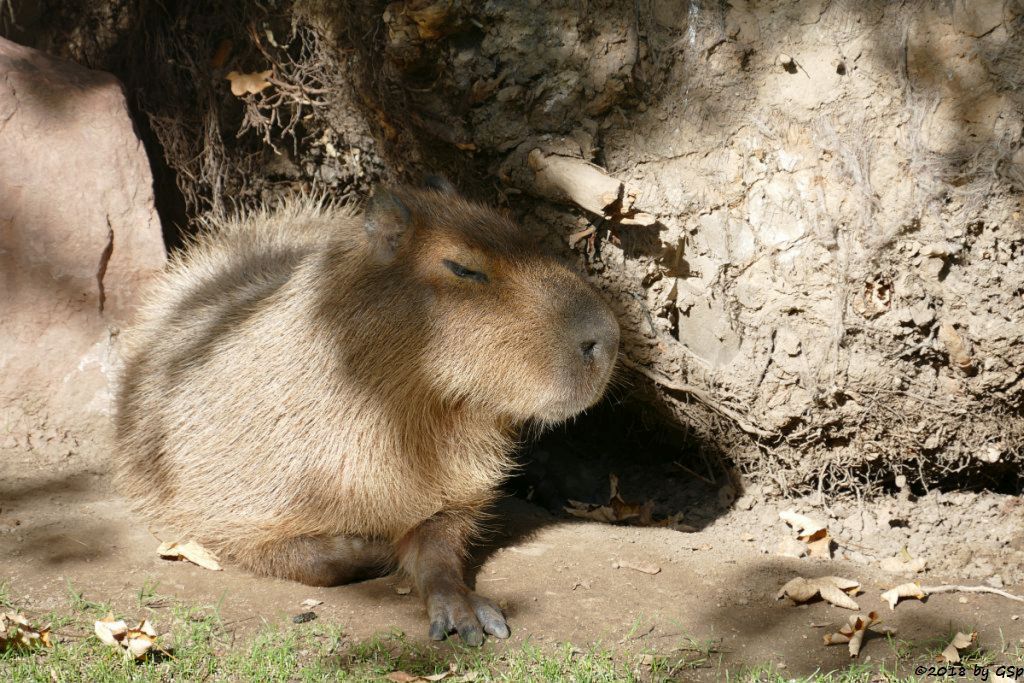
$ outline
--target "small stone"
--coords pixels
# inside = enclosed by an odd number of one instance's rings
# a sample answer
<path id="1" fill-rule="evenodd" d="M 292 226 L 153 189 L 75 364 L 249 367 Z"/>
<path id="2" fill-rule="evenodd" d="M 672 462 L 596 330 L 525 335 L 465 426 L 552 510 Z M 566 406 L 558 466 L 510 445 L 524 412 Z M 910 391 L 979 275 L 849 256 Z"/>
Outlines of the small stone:
<path id="1" fill-rule="evenodd" d="M 776 554 L 788 557 L 800 558 L 807 554 L 807 545 L 793 538 L 786 538 L 779 543 L 777 547 Z"/>
<path id="2" fill-rule="evenodd" d="M 297 624 L 306 623 L 315 620 L 317 617 L 316 613 L 311 611 L 307 611 L 296 615 L 292 617 L 292 621 Z"/>
<path id="3" fill-rule="evenodd" d="M 409 595 L 411 592 L 411 587 L 403 585 L 399 585 L 394 588 L 395 592 L 399 595 Z"/>
<path id="4" fill-rule="evenodd" d="M 968 598 L 962 596 L 958 598 L 958 602 L 961 604 L 966 604 L 969 602 Z"/>
<path id="5" fill-rule="evenodd" d="M 998 588 L 1002 588 L 1004 585 L 1002 578 L 998 575 L 993 575 L 985 580 L 985 583 L 993 587 Z"/>

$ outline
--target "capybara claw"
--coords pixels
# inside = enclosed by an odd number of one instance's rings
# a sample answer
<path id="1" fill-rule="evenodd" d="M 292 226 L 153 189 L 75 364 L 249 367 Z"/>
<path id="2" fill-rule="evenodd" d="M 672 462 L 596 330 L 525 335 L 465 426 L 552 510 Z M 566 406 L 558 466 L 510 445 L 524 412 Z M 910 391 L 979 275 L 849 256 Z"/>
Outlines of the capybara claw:
<path id="1" fill-rule="evenodd" d="M 484 633 L 503 639 L 509 637 L 509 630 L 501 610 L 491 601 L 464 588 L 462 590 L 442 591 L 431 594 L 428 599 L 428 611 L 430 618 L 429 635 L 431 639 L 442 640 L 453 631 L 457 632 L 464 643 L 471 646 L 480 646 L 484 640 Z"/>

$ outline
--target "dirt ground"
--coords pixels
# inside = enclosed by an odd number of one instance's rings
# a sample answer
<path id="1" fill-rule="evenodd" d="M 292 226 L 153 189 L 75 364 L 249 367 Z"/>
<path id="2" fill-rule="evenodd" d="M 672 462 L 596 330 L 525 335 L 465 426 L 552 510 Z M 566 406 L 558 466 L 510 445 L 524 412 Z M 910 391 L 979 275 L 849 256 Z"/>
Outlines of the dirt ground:
<path id="1" fill-rule="evenodd" d="M 998 555 L 976 556 L 963 571 L 948 571 L 955 549 L 986 549 L 960 533 L 959 518 L 978 517 L 992 528 L 1013 527 L 1004 547 L 1021 547 L 1019 512 L 1008 498 L 985 493 L 973 501 L 941 494 L 903 503 L 897 524 L 890 527 L 898 499 L 863 505 L 857 516 L 876 525 L 854 534 L 853 510 L 842 520 L 804 501 L 777 505 L 753 500 L 749 494 L 723 506 L 710 486 L 693 477 L 692 497 L 683 517 L 701 528 L 693 532 L 607 525 L 557 516 L 534 504 L 512 496 L 501 504 L 495 538 L 477 555 L 476 589 L 502 603 L 512 628 L 511 641 L 486 647 L 518 647 L 526 640 L 542 646 L 570 642 L 584 650 L 596 642 L 616 652 L 674 652 L 713 642 L 712 664 L 686 673 L 685 680 L 713 680 L 744 666 L 774 665 L 797 676 L 850 666 L 846 646 L 824 647 L 821 636 L 845 623 L 851 612 L 817 601 L 801 608 L 775 598 L 780 586 L 795 576 L 839 575 L 860 581 L 865 592 L 856 598 L 863 612 L 877 610 L 884 627 L 896 629 L 894 642 L 878 635 L 866 642 L 859 661 L 895 664 L 899 650 L 934 648 L 956 630 L 977 631 L 980 645 L 999 663 L 1015 662 L 1024 638 L 1023 604 L 994 595 L 947 594 L 903 602 L 892 612 L 878 595 L 904 579 L 880 570 L 879 561 L 893 554 L 886 527 L 914 538 L 922 533 L 933 540 L 911 553 L 936 566 L 917 577 L 923 584 L 960 583 L 979 585 L 977 565 L 987 563 L 988 583 L 1004 583 L 1006 591 L 1024 592 L 1017 553 L 1012 561 Z M 144 525 L 133 521 L 100 460 L 69 460 L 62 468 L 30 462 L 20 453 L 4 453 L 0 462 L 0 575 L 24 613 L 34 615 L 67 608 L 69 583 L 89 600 L 109 601 L 129 615 L 138 611 L 136 597 L 144 584 L 158 582 L 157 592 L 196 604 L 220 604 L 221 619 L 241 642 L 267 624 L 288 624 L 307 597 L 324 601 L 316 610 L 320 621 L 341 624 L 350 638 L 360 639 L 398 628 L 414 641 L 426 641 L 425 612 L 415 594 L 399 595 L 403 580 L 394 576 L 336 588 L 312 588 L 281 580 L 256 578 L 230 566 L 220 573 L 156 557 L 157 540 Z M 836 560 L 799 559 L 777 555 L 778 544 L 791 535 L 777 513 L 792 506 L 827 520 L 838 545 Z M 655 575 L 615 566 L 618 562 L 660 567 Z M 974 514 L 981 499 L 987 514 Z M 629 477 L 624 476 L 623 496 L 628 495 Z M 930 524 L 933 514 L 944 523 Z"/>

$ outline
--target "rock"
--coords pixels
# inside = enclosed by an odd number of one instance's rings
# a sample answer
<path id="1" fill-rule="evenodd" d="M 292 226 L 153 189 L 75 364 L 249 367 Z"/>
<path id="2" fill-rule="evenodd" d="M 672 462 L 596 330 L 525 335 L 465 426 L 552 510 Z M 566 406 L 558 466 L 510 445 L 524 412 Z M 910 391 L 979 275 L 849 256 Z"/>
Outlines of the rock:
<path id="1" fill-rule="evenodd" d="M 0 271 L 3 275 L 0 317 L 0 417 L 5 427 L 3 447 L 33 451 L 33 459 L 65 457 L 106 434 L 118 330 L 135 307 L 141 286 L 165 261 L 159 221 L 154 208 L 151 171 L 143 147 L 134 130 L 120 84 L 113 76 L 50 57 L 0 38 Z"/>
<path id="2" fill-rule="evenodd" d="M 804 557 L 807 553 L 807 545 L 793 538 L 786 538 L 778 543 L 776 550 L 776 554 L 781 556 L 799 558 Z"/>

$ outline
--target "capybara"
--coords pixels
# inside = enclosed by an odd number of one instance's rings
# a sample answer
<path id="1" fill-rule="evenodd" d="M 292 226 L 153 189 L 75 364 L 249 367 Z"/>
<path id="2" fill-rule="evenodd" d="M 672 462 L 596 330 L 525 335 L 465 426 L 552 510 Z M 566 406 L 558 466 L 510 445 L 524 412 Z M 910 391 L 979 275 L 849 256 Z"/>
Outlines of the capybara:
<path id="1" fill-rule="evenodd" d="M 155 285 L 133 330 L 125 333 L 125 362 L 116 400 L 118 483 L 139 510 L 254 572 L 317 585 L 333 585 L 401 569 L 409 574 L 426 603 L 432 638 L 442 639 L 455 630 L 466 643 L 480 645 L 486 633 L 503 639 L 510 632 L 500 609 L 465 586 L 463 572 L 466 551 L 510 467 L 510 453 L 523 427 L 558 423 L 593 405 L 603 393 L 615 363 L 620 331 L 611 310 L 584 279 L 546 254 L 505 215 L 457 196 L 445 182 L 426 188 L 377 190 L 362 215 L 304 199 L 210 227 L 177 255 Z"/>

